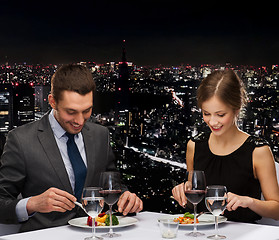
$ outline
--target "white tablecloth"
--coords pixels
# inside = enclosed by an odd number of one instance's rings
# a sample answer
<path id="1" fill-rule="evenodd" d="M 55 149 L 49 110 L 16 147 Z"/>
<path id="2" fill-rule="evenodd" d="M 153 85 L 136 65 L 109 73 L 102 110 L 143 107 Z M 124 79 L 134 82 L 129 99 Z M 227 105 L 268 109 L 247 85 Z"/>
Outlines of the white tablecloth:
<path id="1" fill-rule="evenodd" d="M 240 240 L 279 240 L 279 226 L 271 226 L 256 224 L 250 224 L 231 222 L 226 222 L 219 224 L 219 233 L 227 236 L 227 239 Z M 8 235 L 0 237 L 0 240 L 33 240 L 31 239 L 46 240 L 64 239 L 71 240 L 81 240 L 91 235 L 91 230 L 70 226 L 63 226 L 61 227 L 51 228 L 43 230 Z M 141 212 L 136 217 L 139 222 L 135 225 L 117 229 L 114 231 L 121 233 L 121 237 L 115 239 L 138 239 L 142 240 L 149 239 L 162 239 L 157 221 L 157 219 L 163 216 L 163 214 L 148 212 Z M 207 239 L 206 236 L 214 234 L 214 225 L 204 226 L 197 229 L 205 234 L 205 236 L 197 238 L 185 236 L 186 233 L 192 230 L 191 226 L 184 227 L 180 227 L 178 231 L 178 235 L 176 239 Z M 104 229 L 103 230 L 97 229 L 97 236 L 108 231 Z"/>

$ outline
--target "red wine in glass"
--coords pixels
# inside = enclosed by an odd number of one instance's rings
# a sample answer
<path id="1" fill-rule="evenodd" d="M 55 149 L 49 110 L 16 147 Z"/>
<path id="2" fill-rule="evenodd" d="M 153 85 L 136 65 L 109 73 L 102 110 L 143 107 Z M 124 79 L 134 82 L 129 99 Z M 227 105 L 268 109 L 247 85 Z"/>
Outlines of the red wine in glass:
<path id="1" fill-rule="evenodd" d="M 186 197 L 190 202 L 194 204 L 198 204 L 203 199 L 205 195 L 205 190 L 186 190 L 185 193 Z"/>
<path id="2" fill-rule="evenodd" d="M 118 200 L 121 194 L 121 190 L 120 189 L 118 190 L 101 190 L 100 193 L 101 195 L 104 199 L 105 203 L 109 204 L 107 205 L 112 205 L 116 203 Z"/>
<path id="3" fill-rule="evenodd" d="M 107 172 L 102 172 L 100 178 L 100 185 L 102 189 L 100 192 L 101 196 L 103 197 L 105 202 L 109 205 L 110 225 L 110 229 L 108 233 L 102 236 L 110 238 L 117 237 L 121 236 L 121 234 L 113 232 L 112 223 L 112 206 L 118 201 L 121 194 L 121 184 L 120 173 L 118 172 L 109 171 Z"/>
<path id="4" fill-rule="evenodd" d="M 205 194 L 206 185 L 205 176 L 203 171 L 191 170 L 186 172 L 185 194 L 185 195 L 188 201 L 192 203 L 194 207 L 194 227 L 193 231 L 185 235 L 187 235 L 192 237 L 196 237 L 204 235 L 204 234 L 197 231 L 196 216 L 196 212 L 197 204 L 204 198 Z"/>

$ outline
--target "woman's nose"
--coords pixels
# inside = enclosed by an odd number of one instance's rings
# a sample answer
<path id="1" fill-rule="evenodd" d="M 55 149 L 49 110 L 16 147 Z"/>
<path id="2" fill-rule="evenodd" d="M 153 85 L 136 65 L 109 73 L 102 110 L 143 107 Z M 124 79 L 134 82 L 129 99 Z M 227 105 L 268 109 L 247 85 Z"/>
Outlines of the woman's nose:
<path id="1" fill-rule="evenodd" d="M 211 117 L 209 121 L 209 124 L 213 126 L 218 124 L 218 120 L 214 117 Z"/>

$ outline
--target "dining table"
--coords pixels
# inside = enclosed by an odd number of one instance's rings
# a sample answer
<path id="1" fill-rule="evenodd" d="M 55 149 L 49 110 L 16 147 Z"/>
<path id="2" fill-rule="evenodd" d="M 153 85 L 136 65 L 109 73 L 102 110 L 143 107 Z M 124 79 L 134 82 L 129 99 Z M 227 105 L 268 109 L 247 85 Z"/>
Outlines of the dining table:
<path id="1" fill-rule="evenodd" d="M 163 239 L 159 228 L 158 219 L 166 217 L 172 217 L 171 215 L 167 214 L 151 212 L 146 211 L 136 214 L 138 215 L 132 217 L 136 222 L 129 226 L 114 228 L 114 231 L 122 235 L 118 237 L 114 240 L 129 239 L 138 239 L 142 240 L 151 239 Z M 219 233 L 226 236 L 226 239 L 237 240 L 279 240 L 279 226 L 273 226 L 257 224 L 242 223 L 238 222 L 225 221 L 219 224 Z M 21 233 L 12 234 L 3 236 L 0 237 L 0 240 L 30 240 L 34 239 L 39 240 L 53 240 L 57 239 L 78 240 L 82 240 L 87 237 L 91 236 L 91 229 L 68 224 L 68 225 Z M 211 224 L 207 224 L 203 226 L 198 226 L 198 231 L 199 231 L 205 234 L 198 238 L 187 236 L 185 235 L 193 230 L 193 225 L 179 226 L 177 235 L 175 239 L 207 239 L 207 236 L 215 234 L 214 222 Z M 96 227 L 96 235 L 99 236 L 107 232 L 109 230 L 100 228 L 102 227 Z"/>

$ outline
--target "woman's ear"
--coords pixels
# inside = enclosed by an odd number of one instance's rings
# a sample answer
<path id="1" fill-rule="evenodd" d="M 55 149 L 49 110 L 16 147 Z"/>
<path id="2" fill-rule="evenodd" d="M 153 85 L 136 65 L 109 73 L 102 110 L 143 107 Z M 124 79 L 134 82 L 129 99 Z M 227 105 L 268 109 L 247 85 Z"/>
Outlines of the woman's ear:
<path id="1" fill-rule="evenodd" d="M 238 117 L 239 119 L 240 109 L 236 110 L 235 111 L 235 118 L 237 121 Z"/>

